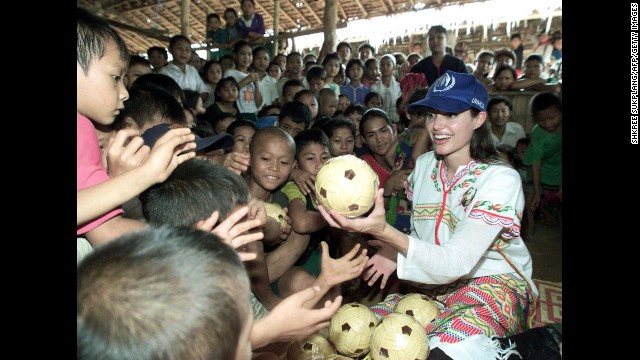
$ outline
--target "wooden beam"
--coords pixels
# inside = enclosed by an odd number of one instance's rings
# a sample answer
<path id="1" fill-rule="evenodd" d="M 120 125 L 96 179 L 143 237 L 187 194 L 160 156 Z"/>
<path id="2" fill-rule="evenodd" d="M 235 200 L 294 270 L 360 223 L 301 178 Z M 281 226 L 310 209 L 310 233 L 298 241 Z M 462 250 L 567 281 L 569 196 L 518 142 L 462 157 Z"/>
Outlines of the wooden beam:
<path id="1" fill-rule="evenodd" d="M 345 20 L 349 19 L 348 18 L 348 16 L 341 3 L 338 3 L 338 8 L 342 15 L 342 18 Z"/>
<path id="2" fill-rule="evenodd" d="M 356 5 L 358 6 L 364 16 L 358 18 L 367 18 L 369 15 L 367 11 L 364 8 L 360 0 L 355 0 Z"/>
<path id="3" fill-rule="evenodd" d="M 164 35 L 158 34 L 152 31 L 135 27 L 125 24 L 121 23 L 117 21 L 106 18 L 103 18 L 112 25 L 120 28 L 149 37 L 163 41 L 169 43 L 170 37 Z"/>
<path id="4" fill-rule="evenodd" d="M 277 39 L 279 35 L 279 22 L 280 4 L 280 0 L 275 0 L 274 3 L 273 29 L 274 33 L 274 38 Z M 278 41 L 273 41 L 272 44 L 272 52 L 274 58 L 278 53 L 278 50 L 279 46 Z"/>
<path id="5" fill-rule="evenodd" d="M 150 8 L 153 8 L 159 5 L 157 0 L 153 0 L 153 4 L 149 4 L 143 5 L 133 6 L 119 10 L 118 11 L 122 13 L 125 13 L 133 11 L 142 10 Z M 116 9 L 122 5 L 127 2 L 116 2 L 115 4 L 108 7 L 106 8 L 110 10 L 115 9 Z M 163 0 L 161 5 L 168 5 L 168 4 L 176 2 L 178 0 Z"/>
<path id="6" fill-rule="evenodd" d="M 316 13 L 317 12 L 310 4 L 306 3 L 305 3 L 306 5 L 309 9 L 313 17 L 317 20 L 318 24 L 323 24 L 323 22 L 320 18 Z M 325 2 L 325 8 L 326 6 L 326 0 Z"/>
<path id="7" fill-rule="evenodd" d="M 386 8 L 386 12 L 388 13 L 391 13 L 391 10 L 388 5 L 385 1 L 386 0 L 379 0 L 380 3 L 385 10 Z"/>
<path id="8" fill-rule="evenodd" d="M 189 28 L 190 6 L 190 0 L 181 0 L 180 5 L 180 25 L 181 33 L 182 35 L 187 37 L 188 39 Z"/>
<path id="9" fill-rule="evenodd" d="M 323 12 L 323 18 L 324 42 L 332 44 L 332 48 L 328 52 L 333 52 L 337 43 L 337 36 L 336 29 L 338 24 L 337 17 L 337 6 L 338 0 L 325 0 L 325 6 Z"/>
<path id="10" fill-rule="evenodd" d="M 288 5 L 293 8 L 304 21 L 310 26 L 312 25 L 311 23 L 293 3 L 289 2 L 288 1 Z M 294 20 L 294 24 L 296 24 L 297 26 L 297 24 Z"/>
<path id="11" fill-rule="evenodd" d="M 389 6 L 389 13 L 394 13 L 396 11 L 395 4 L 394 5 L 393 0 L 386 0 Z"/>

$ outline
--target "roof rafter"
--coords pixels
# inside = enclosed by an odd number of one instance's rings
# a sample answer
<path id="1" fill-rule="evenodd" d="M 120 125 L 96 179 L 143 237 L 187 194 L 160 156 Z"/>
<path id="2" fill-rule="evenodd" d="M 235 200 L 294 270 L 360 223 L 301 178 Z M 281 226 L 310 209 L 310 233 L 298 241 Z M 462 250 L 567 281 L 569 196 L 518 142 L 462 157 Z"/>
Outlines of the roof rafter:
<path id="1" fill-rule="evenodd" d="M 364 16 L 363 17 L 363 18 L 367 18 L 369 15 L 367 11 L 365 9 L 360 0 L 355 0 L 356 5 L 357 5 L 362 12 Z"/>

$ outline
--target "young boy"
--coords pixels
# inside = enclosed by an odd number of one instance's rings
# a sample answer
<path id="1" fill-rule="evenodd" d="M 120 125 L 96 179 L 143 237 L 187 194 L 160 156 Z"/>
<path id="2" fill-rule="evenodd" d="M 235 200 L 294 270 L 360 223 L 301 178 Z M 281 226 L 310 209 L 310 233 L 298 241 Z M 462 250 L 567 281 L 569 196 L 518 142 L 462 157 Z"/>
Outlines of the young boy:
<path id="1" fill-rule="evenodd" d="M 545 219 L 550 222 L 561 221 L 562 187 L 562 100 L 553 93 L 546 92 L 535 95 L 531 101 L 531 113 L 536 122 L 530 134 L 530 142 L 525 152 L 523 164 L 532 167 L 533 188 L 533 196 L 531 204 L 532 211 L 539 207 L 544 211 L 546 205 L 553 205 L 558 207 L 559 213 L 559 219 Z"/>
<path id="2" fill-rule="evenodd" d="M 126 46 L 118 34 L 103 20 L 83 9 L 77 7 L 77 236 L 87 237 L 78 239 L 78 260 L 82 258 L 93 246 L 105 243 L 127 232 L 141 229 L 145 224 L 139 221 L 123 218 L 120 205 L 134 197 L 153 184 L 164 181 L 179 163 L 195 156 L 194 152 L 185 152 L 195 148 L 194 137 L 187 128 L 173 130 L 165 135 L 160 143 L 150 151 L 137 136 L 140 132 L 133 130 L 121 130 L 106 144 L 107 163 L 111 171 L 123 173 L 110 179 L 101 159 L 101 150 L 93 123 L 109 126 L 124 106 L 128 93 L 123 82 L 129 58 Z"/>
<path id="3" fill-rule="evenodd" d="M 162 47 L 156 46 L 151 46 L 147 51 L 147 55 L 150 63 L 152 67 L 153 72 L 156 73 L 163 67 L 168 63 L 168 54 L 166 49 Z"/>
<path id="4" fill-rule="evenodd" d="M 491 73 L 495 59 L 495 54 L 491 51 L 483 51 L 479 53 L 475 62 L 476 67 L 473 73 L 474 77 L 484 84 L 485 87 L 492 84 L 493 80 L 487 76 Z"/>
<path id="5" fill-rule="evenodd" d="M 327 76 L 327 72 L 322 66 L 318 65 L 314 65 L 309 68 L 306 73 L 306 79 L 309 85 L 309 88 L 315 96 L 319 96 L 320 90 L 325 87 L 325 81 Z"/>
<path id="6" fill-rule="evenodd" d="M 130 56 L 129 64 L 125 78 L 125 84 L 127 89 L 130 89 L 134 81 L 139 77 L 145 74 L 152 73 L 151 63 L 146 59 L 140 56 L 136 55 Z"/>
<path id="7" fill-rule="evenodd" d="M 174 79 L 183 90 L 190 90 L 197 91 L 205 102 L 209 95 L 207 86 L 200 76 L 196 68 L 189 64 L 192 54 L 191 41 L 186 36 L 180 35 L 174 35 L 169 42 L 169 52 L 173 55 L 173 60 L 157 72 L 166 75 Z"/>
<path id="8" fill-rule="evenodd" d="M 282 106 L 287 103 L 292 101 L 296 93 L 304 89 L 303 83 L 301 81 L 294 79 L 290 79 L 285 82 L 282 87 L 282 97 L 278 99 L 279 104 Z"/>
<path id="9" fill-rule="evenodd" d="M 320 104 L 319 118 L 327 116 L 332 118 L 336 112 L 338 108 L 338 97 L 333 90 L 328 88 L 324 88 L 319 90 L 319 106 Z"/>
<path id="10" fill-rule="evenodd" d="M 311 111 L 307 105 L 299 101 L 291 101 L 284 104 L 281 109 L 278 119 L 277 126 L 285 131 L 293 137 L 298 133 L 309 128 L 312 120 Z"/>
<path id="11" fill-rule="evenodd" d="M 513 83 L 511 85 L 511 90 L 521 90 L 521 89 L 545 92 L 554 91 L 559 92 L 561 88 L 560 85 L 549 83 L 543 76 L 543 74 L 545 67 L 542 56 L 533 52 L 524 60 L 524 75 Z"/>
<path id="12" fill-rule="evenodd" d="M 228 49 L 222 49 L 222 46 L 228 42 L 229 35 L 224 28 L 222 28 L 220 16 L 216 13 L 212 13 L 207 15 L 206 22 L 206 27 L 207 29 L 205 42 L 214 48 L 218 48 L 218 51 L 210 51 L 209 60 L 219 60 L 219 57 L 223 54 L 228 53 Z"/>
<path id="13" fill-rule="evenodd" d="M 154 359 L 170 356 L 174 358 L 250 359 L 253 322 L 248 299 L 249 283 L 241 261 L 234 250 L 224 244 L 218 236 L 197 230 L 163 226 L 125 235 L 98 249 L 81 262 L 77 270 L 77 359 L 121 359 L 125 358 Z"/>
<path id="14" fill-rule="evenodd" d="M 352 104 L 347 107 L 344 112 L 344 116 L 352 120 L 355 126 L 356 132 L 355 138 L 354 153 L 357 157 L 361 157 L 365 154 L 370 152 L 368 148 L 366 143 L 361 135 L 360 130 L 360 123 L 363 115 L 365 111 L 365 107 L 360 104 Z"/>

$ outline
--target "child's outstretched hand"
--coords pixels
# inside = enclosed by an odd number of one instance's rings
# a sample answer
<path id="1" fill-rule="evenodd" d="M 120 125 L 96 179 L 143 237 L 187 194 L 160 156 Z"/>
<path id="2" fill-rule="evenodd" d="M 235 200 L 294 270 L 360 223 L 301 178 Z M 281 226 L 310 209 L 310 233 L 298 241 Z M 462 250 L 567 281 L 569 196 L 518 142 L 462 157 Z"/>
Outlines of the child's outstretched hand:
<path id="1" fill-rule="evenodd" d="M 364 249 L 357 255 L 361 245 L 358 243 L 345 255 L 338 259 L 334 259 L 330 257 L 327 243 L 323 241 L 320 243 L 322 250 L 321 271 L 318 277 L 319 283 L 327 289 L 360 276 L 366 266 L 369 259 L 367 255 L 367 249 Z"/>
<path id="2" fill-rule="evenodd" d="M 380 288 L 383 290 L 389 278 L 397 268 L 397 264 L 396 260 L 398 252 L 390 246 L 378 240 L 370 240 L 366 243 L 379 249 L 367 262 L 368 269 L 365 272 L 363 276 L 364 280 L 367 281 L 369 286 L 373 286 L 381 276 L 382 278 Z"/>
<path id="3" fill-rule="evenodd" d="M 248 231 L 262 226 L 262 220 L 258 219 L 253 219 L 242 221 L 249 211 L 249 206 L 243 206 L 233 212 L 223 221 L 217 226 L 215 226 L 220 213 L 216 211 L 207 219 L 199 221 L 194 225 L 197 229 L 213 233 L 220 237 L 224 242 L 236 250 L 253 241 L 261 240 L 264 235 L 262 231 L 252 232 Z M 254 260 L 256 257 L 256 253 L 237 251 L 242 261 Z"/>
<path id="4" fill-rule="evenodd" d="M 110 177 L 115 177 L 139 166 L 148 155 L 150 151 L 149 147 L 144 145 L 144 141 L 139 135 L 139 131 L 134 129 L 121 129 L 113 136 L 108 139 L 103 156 L 106 157 L 106 162 L 104 161 L 107 170 Z"/>
<path id="5" fill-rule="evenodd" d="M 254 348 L 259 348 L 269 343 L 279 341 L 292 341 L 308 337 L 322 329 L 328 327 L 333 316 L 342 304 L 342 296 L 337 296 L 333 301 L 327 300 L 322 309 L 309 309 L 304 307 L 304 304 L 313 299 L 321 291 L 318 286 L 314 286 L 293 294 L 287 297 L 274 308 L 271 311 L 266 317 L 257 321 L 252 332 L 252 344 Z M 264 334 L 265 330 L 269 334 Z"/>
<path id="6" fill-rule="evenodd" d="M 315 192 L 315 175 L 308 172 L 299 168 L 294 168 L 289 178 L 297 185 L 301 192 L 305 195 Z"/>
<path id="7" fill-rule="evenodd" d="M 162 182 L 166 180 L 179 164 L 196 156 L 195 152 L 189 150 L 195 149 L 196 145 L 194 141 L 195 137 L 190 128 L 176 128 L 170 130 L 157 140 L 147 157 L 143 161 L 142 165 L 147 169 L 146 175 L 154 180 L 153 184 Z"/>

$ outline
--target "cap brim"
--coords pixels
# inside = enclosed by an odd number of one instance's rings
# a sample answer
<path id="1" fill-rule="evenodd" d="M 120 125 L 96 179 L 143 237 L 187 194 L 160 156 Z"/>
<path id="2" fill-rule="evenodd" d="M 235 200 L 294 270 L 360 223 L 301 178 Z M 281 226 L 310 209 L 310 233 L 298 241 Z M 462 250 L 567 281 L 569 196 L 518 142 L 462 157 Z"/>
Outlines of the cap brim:
<path id="1" fill-rule="evenodd" d="M 421 100 L 411 104 L 406 108 L 409 110 L 416 110 L 422 108 L 427 107 L 439 110 L 444 112 L 451 113 L 459 113 L 463 112 L 472 107 L 468 103 L 447 97 L 435 96 L 429 96 Z"/>
<path id="2" fill-rule="evenodd" d="M 200 150 L 212 151 L 220 149 L 225 149 L 233 145 L 233 137 L 229 134 L 221 134 L 202 138 L 196 135 L 196 139 L 194 141 L 196 144 L 196 148 L 188 151 L 183 152 L 180 154 L 186 153 L 192 151 L 202 151 Z"/>

